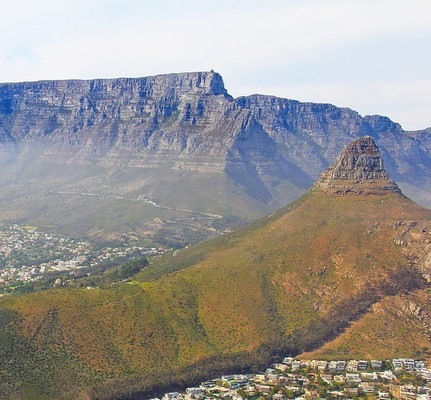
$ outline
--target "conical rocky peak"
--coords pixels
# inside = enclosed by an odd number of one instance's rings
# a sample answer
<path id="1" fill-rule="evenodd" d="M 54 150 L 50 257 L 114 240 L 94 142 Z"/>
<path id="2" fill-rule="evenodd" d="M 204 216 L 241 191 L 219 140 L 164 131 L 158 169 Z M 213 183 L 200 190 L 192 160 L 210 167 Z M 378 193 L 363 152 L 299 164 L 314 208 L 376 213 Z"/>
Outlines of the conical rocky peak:
<path id="1" fill-rule="evenodd" d="M 390 192 L 400 192 L 399 188 L 390 178 L 389 174 L 383 167 L 383 162 L 381 154 L 372 137 L 366 136 L 351 143 L 346 147 L 332 166 L 322 173 L 320 180 L 316 183 L 316 187 L 327 192 L 338 195 L 350 194 L 368 194 L 381 195 Z"/>

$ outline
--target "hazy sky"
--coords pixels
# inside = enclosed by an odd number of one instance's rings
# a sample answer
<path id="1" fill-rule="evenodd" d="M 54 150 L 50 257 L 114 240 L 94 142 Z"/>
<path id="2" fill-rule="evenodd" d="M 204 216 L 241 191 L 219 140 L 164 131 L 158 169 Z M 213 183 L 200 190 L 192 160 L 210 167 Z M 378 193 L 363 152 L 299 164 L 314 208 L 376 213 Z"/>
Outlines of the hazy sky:
<path id="1" fill-rule="evenodd" d="M 48 79 L 134 77 L 165 73 L 215 69 L 223 76 L 227 90 L 234 96 L 262 93 L 304 101 L 327 102 L 352 108 L 361 113 L 386 115 L 407 129 L 419 129 L 431 126 L 431 0 L 141 0 L 3 0 L 0 30 L 0 82 Z"/>

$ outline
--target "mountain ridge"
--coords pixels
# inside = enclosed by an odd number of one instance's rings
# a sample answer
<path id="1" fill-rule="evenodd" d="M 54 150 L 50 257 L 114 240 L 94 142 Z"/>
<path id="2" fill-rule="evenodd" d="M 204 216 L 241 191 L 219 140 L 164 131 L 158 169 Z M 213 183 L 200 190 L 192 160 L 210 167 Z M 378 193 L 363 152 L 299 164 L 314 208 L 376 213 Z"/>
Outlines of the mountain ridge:
<path id="1" fill-rule="evenodd" d="M 94 120 L 102 112 L 102 119 L 124 119 L 135 125 L 147 126 L 147 130 L 137 132 L 145 142 L 146 135 L 151 134 L 151 124 L 160 125 L 159 119 L 169 119 L 174 112 L 179 112 L 181 117 L 175 127 L 181 131 L 185 128 L 181 123 L 191 122 L 195 129 L 206 130 L 207 126 L 198 124 L 199 117 L 203 117 L 206 111 L 203 96 L 220 95 L 228 101 L 223 104 L 216 102 L 216 107 L 221 107 L 220 111 L 230 113 L 228 117 L 231 121 L 237 109 L 241 117 L 241 123 L 239 127 L 232 126 L 234 136 L 239 134 L 234 130 L 245 131 L 240 138 L 241 140 L 256 133 L 257 124 L 271 132 L 270 126 L 259 121 L 259 114 L 263 114 L 266 107 L 278 113 L 273 121 L 278 129 L 284 126 L 286 134 L 300 131 L 309 132 L 311 137 L 323 133 L 321 123 L 328 124 L 327 117 L 316 115 L 317 120 L 308 122 L 299 120 L 286 120 L 291 108 L 293 113 L 303 112 L 311 117 L 313 112 L 319 113 L 328 112 L 328 117 L 334 121 L 346 113 L 357 133 L 351 133 L 361 136 L 368 131 L 373 136 L 392 130 L 403 132 L 401 126 L 382 116 L 361 116 L 349 108 L 340 108 L 327 103 L 300 102 L 279 97 L 256 94 L 234 98 L 228 94 L 221 76 L 214 72 L 198 72 L 194 73 L 167 74 L 138 78 L 124 78 L 80 80 L 43 81 L 33 82 L 0 84 L 0 110 L 3 115 L 0 126 L 5 134 L 15 143 L 31 138 L 46 141 L 51 138 L 55 141 L 57 136 L 70 135 L 71 131 L 83 134 L 85 130 L 97 134 L 91 127 L 99 122 Z M 15 109 L 22 113 L 32 112 L 31 106 L 26 110 L 25 105 L 39 102 L 41 109 L 51 108 L 46 116 L 45 126 L 38 129 L 24 129 L 15 121 L 7 121 L 7 115 L 13 114 Z M 78 112 L 74 119 L 83 114 L 89 114 L 87 121 L 81 119 L 78 124 L 60 126 L 68 121 L 60 113 L 73 112 L 75 108 Z M 192 150 L 179 146 L 176 142 L 179 138 L 175 138 L 170 144 L 173 150 Z M 196 105 L 186 101 L 190 96 L 197 97 Z M 124 97 L 121 101 L 124 109 L 118 108 L 114 103 Z M 129 144 L 142 149 L 142 143 L 133 143 Z M 100 146 L 106 144 L 101 136 Z M 104 104 L 105 100 L 110 100 L 113 104 Z M 186 100 L 180 106 L 182 96 Z M 150 120 L 144 119 L 149 112 Z M 90 139 L 83 136 L 79 141 Z M 73 148 L 74 144 L 71 139 L 69 143 Z M 117 142 L 119 132 L 115 132 Z M 120 141 L 111 145 L 121 145 Z M 107 99 L 102 96 L 112 96 Z M 10 129 L 4 129 L 8 124 Z"/>
<path id="2" fill-rule="evenodd" d="M 0 221 L 21 221 L 38 226 L 52 226 L 64 233 L 117 239 L 119 232 L 142 239 L 149 231 L 153 242 L 160 231 L 173 230 L 166 221 L 157 232 L 153 222 L 156 217 L 161 221 L 182 219 L 183 215 L 168 215 L 127 203 L 113 204 L 107 200 L 101 205 L 100 200 L 104 195 L 135 199 L 143 197 L 167 207 L 188 209 L 225 216 L 226 227 L 231 228 L 260 217 L 298 198 L 307 191 L 347 144 L 367 134 L 375 139 L 384 155 L 387 169 L 405 193 L 422 204 L 431 206 L 431 136 L 426 131 L 404 132 L 400 125 L 380 116 L 362 116 L 348 108 L 340 108 L 329 104 L 305 103 L 273 96 L 255 95 L 232 98 L 226 90 L 221 74 L 209 72 L 158 75 L 154 77 L 106 79 L 80 81 L 72 80 L 0 84 L 0 183 L 4 189 L 0 196 L 7 208 L 0 210 Z M 183 223 L 182 245 L 214 233 L 219 228 L 211 223 L 198 227 Z M 58 192 L 95 193 L 100 196 L 98 202 L 77 197 L 66 198 Z M 84 220 L 77 209 L 75 217 L 67 211 L 77 204 L 88 213 Z M 105 222 L 98 217 L 100 210 L 113 210 Z M 37 204 L 47 204 L 46 208 L 39 208 Z"/>

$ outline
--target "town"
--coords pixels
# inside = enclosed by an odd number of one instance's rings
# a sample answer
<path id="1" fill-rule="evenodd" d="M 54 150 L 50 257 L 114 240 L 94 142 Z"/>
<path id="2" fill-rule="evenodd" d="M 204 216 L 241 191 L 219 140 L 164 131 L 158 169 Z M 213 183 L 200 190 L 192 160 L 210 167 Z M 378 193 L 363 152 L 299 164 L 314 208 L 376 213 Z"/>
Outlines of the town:
<path id="1" fill-rule="evenodd" d="M 97 245 L 88 241 L 73 239 L 54 234 L 38 231 L 36 227 L 14 225 L 0 225 L 0 293 L 10 293 L 14 287 L 41 280 L 49 274 L 74 275 L 77 270 L 104 265 L 114 266 L 129 260 L 144 256 L 152 256 L 165 253 L 163 248 L 149 248 L 129 244 L 113 246 L 105 245 Z"/>
<path id="2" fill-rule="evenodd" d="M 171 392 L 164 395 L 161 400 L 220 399 L 269 399 L 276 400 L 295 399 L 300 400 L 330 398 L 361 398 L 385 400 L 393 399 L 422 400 L 431 399 L 431 370 L 428 361 L 402 358 L 382 361 L 378 360 L 343 360 L 337 361 L 315 360 L 301 360 L 290 357 L 285 357 L 282 362 L 274 364 L 264 372 L 253 374 L 230 375 L 204 382 L 196 387 L 189 387 L 183 392 Z M 151 400 L 160 400 L 156 398 Z"/>

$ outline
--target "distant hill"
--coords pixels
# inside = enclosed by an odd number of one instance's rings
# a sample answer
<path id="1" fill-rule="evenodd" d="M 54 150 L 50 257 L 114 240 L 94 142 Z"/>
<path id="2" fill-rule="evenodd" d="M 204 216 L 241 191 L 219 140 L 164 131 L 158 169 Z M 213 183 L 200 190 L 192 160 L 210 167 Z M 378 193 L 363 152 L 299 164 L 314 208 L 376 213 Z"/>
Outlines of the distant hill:
<path id="1" fill-rule="evenodd" d="M 369 357 L 427 356 L 431 354 L 429 331 L 431 290 L 428 283 L 431 270 L 429 258 L 431 225 L 431 211 L 420 207 L 403 195 L 384 168 L 379 150 L 371 137 L 364 137 L 349 144 L 334 163 L 301 199 L 263 219 L 231 234 L 180 251 L 149 266 L 131 282 L 109 285 L 95 289 L 74 289 L 62 288 L 13 297 L 3 297 L 0 301 L 1 318 L 0 341 L 0 393 L 8 398 L 137 398 L 174 382 L 190 383 L 213 373 L 263 368 L 276 355 L 301 353 L 341 358 L 354 356 Z"/>
<path id="2" fill-rule="evenodd" d="M 52 81 L 0 84 L 0 200 L 4 206 L 0 211 L 0 221 L 17 221 L 56 230 L 64 234 L 116 240 L 124 236 L 142 238 L 169 246 L 179 247 L 263 216 L 300 197 L 332 162 L 343 147 L 353 140 L 366 135 L 372 136 L 383 152 L 388 170 L 406 194 L 423 205 L 431 205 L 431 137 L 428 130 L 407 133 L 397 124 L 382 116 L 360 116 L 356 111 L 327 104 L 306 103 L 263 95 L 253 95 L 234 99 L 228 93 L 219 74 L 214 72 L 195 72 L 129 79 L 125 78 L 84 81 Z M 204 218 L 196 212 L 216 214 L 224 218 Z M 143 198 L 163 206 L 157 208 Z"/>

